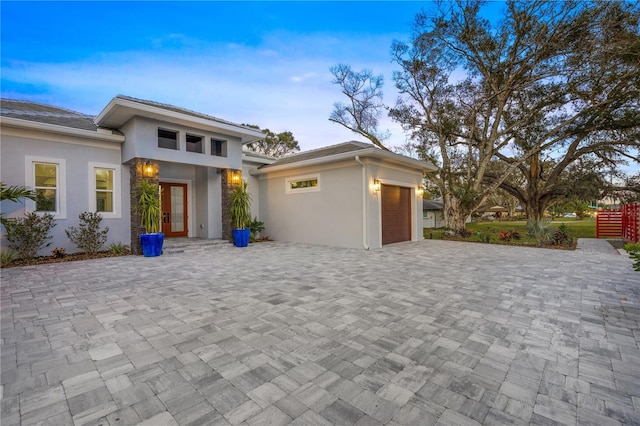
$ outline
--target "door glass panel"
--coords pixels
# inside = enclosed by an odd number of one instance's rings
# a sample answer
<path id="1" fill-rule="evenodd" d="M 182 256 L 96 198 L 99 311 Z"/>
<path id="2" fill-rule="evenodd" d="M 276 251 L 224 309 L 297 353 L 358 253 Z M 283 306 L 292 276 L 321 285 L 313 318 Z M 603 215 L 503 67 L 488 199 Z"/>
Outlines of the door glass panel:
<path id="1" fill-rule="evenodd" d="M 171 186 L 171 232 L 184 232 L 184 188 L 180 186 Z"/>

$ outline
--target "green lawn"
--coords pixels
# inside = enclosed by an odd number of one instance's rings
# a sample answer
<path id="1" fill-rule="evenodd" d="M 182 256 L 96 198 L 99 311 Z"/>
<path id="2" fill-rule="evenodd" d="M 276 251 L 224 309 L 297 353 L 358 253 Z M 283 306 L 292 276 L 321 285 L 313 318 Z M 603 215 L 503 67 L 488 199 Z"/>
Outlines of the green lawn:
<path id="1" fill-rule="evenodd" d="M 535 240 L 527 236 L 526 221 L 495 221 L 493 222 L 475 222 L 467 224 L 467 229 L 473 233 L 468 239 L 470 241 L 487 241 L 487 237 L 490 242 L 501 242 L 499 235 L 501 231 L 517 231 L 522 238 L 518 241 L 511 241 L 516 244 L 534 244 Z M 595 218 L 587 218 L 582 220 L 578 220 L 570 218 L 563 218 L 551 221 L 551 232 L 556 231 L 560 225 L 564 223 L 568 229 L 567 233 L 574 241 L 578 238 L 595 238 L 596 234 L 596 225 Z M 437 229 L 433 229 L 425 228 L 423 232 L 425 238 L 432 238 L 436 239 L 445 237 L 445 230 L 441 228 Z"/>

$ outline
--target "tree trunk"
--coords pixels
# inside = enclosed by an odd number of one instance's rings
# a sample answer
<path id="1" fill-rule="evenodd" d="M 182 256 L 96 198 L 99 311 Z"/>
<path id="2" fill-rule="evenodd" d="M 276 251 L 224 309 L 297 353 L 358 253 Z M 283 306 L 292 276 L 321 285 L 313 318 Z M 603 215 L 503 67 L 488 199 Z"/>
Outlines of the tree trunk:
<path id="1" fill-rule="evenodd" d="M 459 199 L 454 196 L 450 193 L 444 195 L 445 214 L 446 226 L 456 233 L 456 235 L 466 236 L 466 220 L 470 213 L 464 209 L 462 207 Z"/>

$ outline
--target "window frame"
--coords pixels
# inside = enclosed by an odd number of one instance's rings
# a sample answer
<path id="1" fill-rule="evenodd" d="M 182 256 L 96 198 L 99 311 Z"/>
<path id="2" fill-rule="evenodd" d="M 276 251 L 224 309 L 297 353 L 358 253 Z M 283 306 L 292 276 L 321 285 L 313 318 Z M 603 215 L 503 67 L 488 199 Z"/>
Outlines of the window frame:
<path id="1" fill-rule="evenodd" d="M 228 157 L 227 156 L 227 140 L 214 137 L 211 137 L 210 140 L 211 155 L 215 157 L 224 158 Z M 216 150 L 214 146 L 220 143 L 220 155 L 216 154 Z"/>
<path id="2" fill-rule="evenodd" d="M 309 193 L 312 192 L 321 192 L 321 177 L 319 173 L 317 174 L 300 176 L 296 176 L 285 178 L 285 193 L 288 194 Z M 299 188 L 291 188 L 291 183 L 295 182 L 317 180 L 317 186 L 313 187 Z"/>
<path id="3" fill-rule="evenodd" d="M 156 144 L 157 148 L 161 149 L 165 149 L 177 151 L 180 151 L 180 132 L 176 130 L 160 127 L 158 127 L 156 133 Z M 166 132 L 170 132 L 175 134 L 175 148 L 172 148 L 160 146 L 160 133 L 161 131 Z"/>
<path id="4" fill-rule="evenodd" d="M 192 133 L 187 132 L 186 134 L 185 132 L 185 151 L 187 152 L 199 154 L 204 154 L 205 137 L 201 135 L 199 135 Z M 192 144 L 196 147 L 198 143 L 199 143 L 200 149 L 199 151 L 193 151 L 189 150 L 189 145 Z M 194 143 L 189 141 L 190 136 L 192 138 L 199 138 L 199 142 Z"/>
<path id="5" fill-rule="evenodd" d="M 100 163 L 94 162 L 89 162 L 88 167 L 89 196 L 88 199 L 88 211 L 99 213 L 103 219 L 118 219 L 122 217 L 121 202 L 121 165 L 117 164 Z M 112 194 L 113 212 L 97 212 L 97 198 L 96 171 L 98 169 L 105 169 L 113 171 L 113 190 Z"/>
<path id="6" fill-rule="evenodd" d="M 67 219 L 66 187 L 66 160 L 48 157 L 30 156 L 25 156 L 25 185 L 30 188 L 35 190 L 35 164 L 52 164 L 57 167 L 56 180 L 57 178 L 56 195 L 56 208 L 55 212 L 36 211 L 36 202 L 25 198 L 25 209 L 41 215 L 47 214 L 51 214 L 54 219 Z"/>

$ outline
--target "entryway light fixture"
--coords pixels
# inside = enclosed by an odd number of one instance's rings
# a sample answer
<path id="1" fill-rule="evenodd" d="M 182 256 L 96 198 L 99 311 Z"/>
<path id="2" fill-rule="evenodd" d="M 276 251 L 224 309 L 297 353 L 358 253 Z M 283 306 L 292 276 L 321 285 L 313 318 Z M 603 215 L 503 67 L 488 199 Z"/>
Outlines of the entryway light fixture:
<path id="1" fill-rule="evenodd" d="M 416 194 L 418 197 L 422 197 L 424 194 L 424 188 L 421 186 L 419 186 L 416 190 Z"/>
<path id="2" fill-rule="evenodd" d="M 146 160 L 144 165 L 143 168 L 143 176 L 146 177 L 153 177 L 155 169 L 153 164 L 150 160 Z"/>
<path id="3" fill-rule="evenodd" d="M 381 184 L 379 179 L 374 179 L 372 188 L 374 192 L 379 192 L 381 188 Z"/>
<path id="4" fill-rule="evenodd" d="M 233 184 L 237 184 L 240 183 L 241 176 L 240 171 L 236 170 L 235 169 L 232 173 L 231 177 L 232 181 Z"/>

